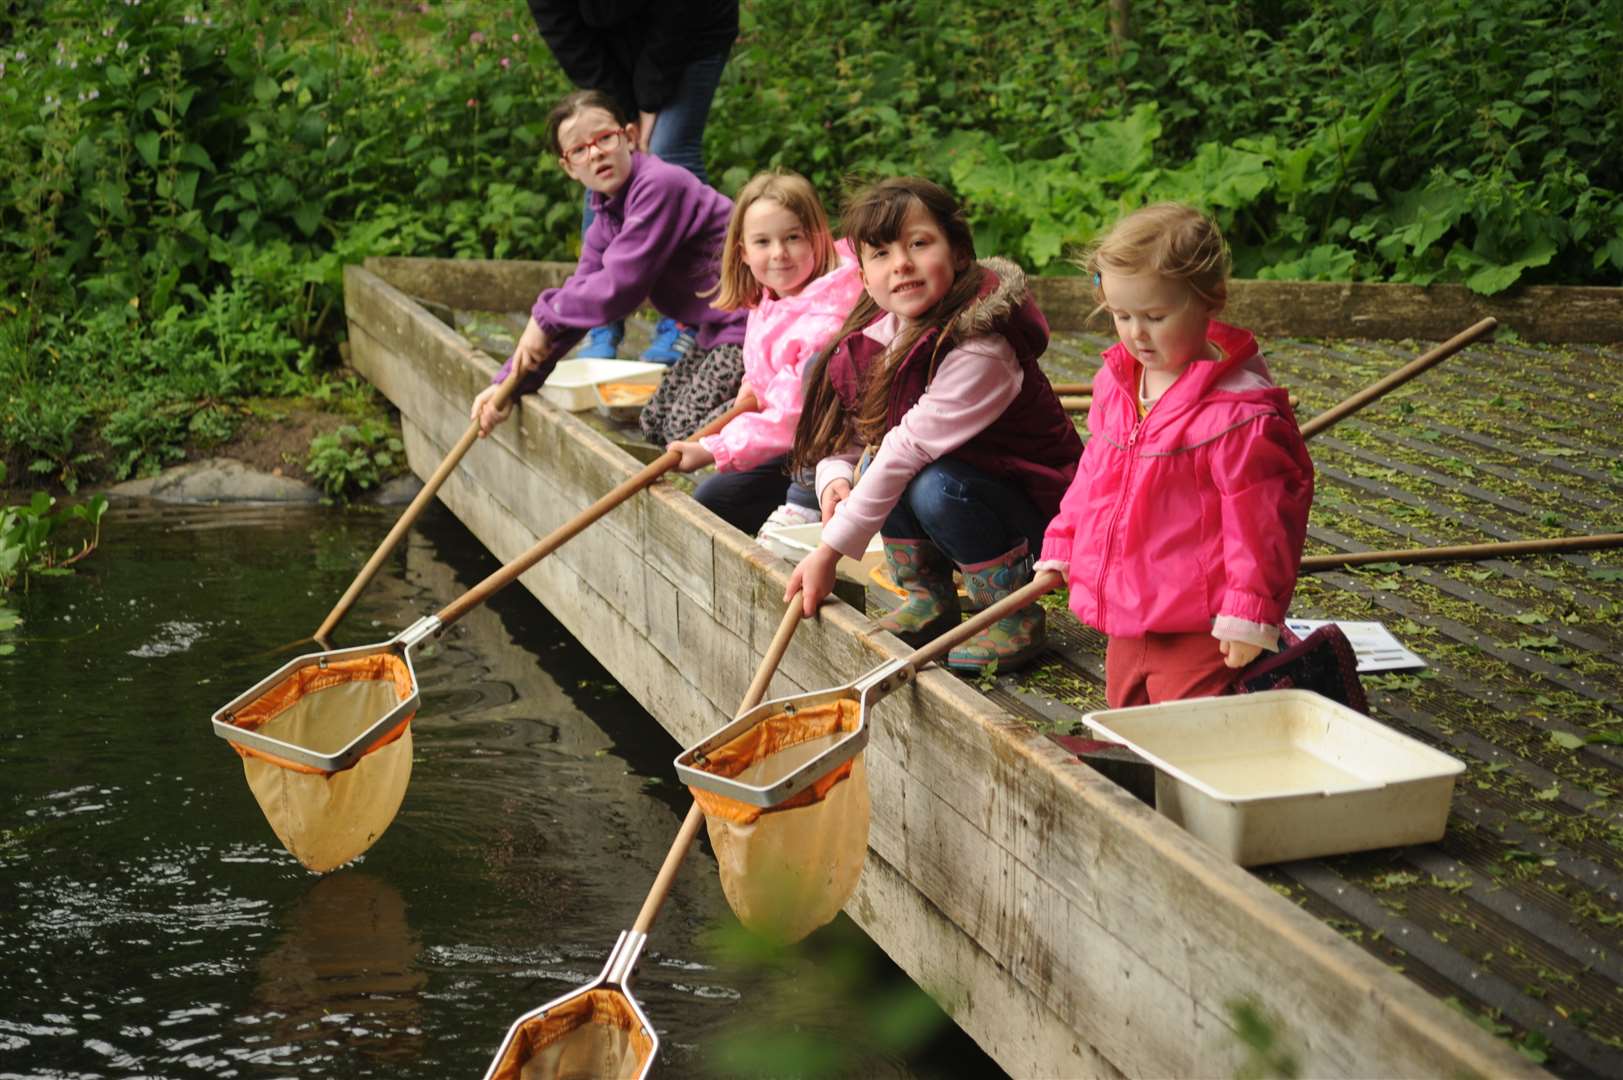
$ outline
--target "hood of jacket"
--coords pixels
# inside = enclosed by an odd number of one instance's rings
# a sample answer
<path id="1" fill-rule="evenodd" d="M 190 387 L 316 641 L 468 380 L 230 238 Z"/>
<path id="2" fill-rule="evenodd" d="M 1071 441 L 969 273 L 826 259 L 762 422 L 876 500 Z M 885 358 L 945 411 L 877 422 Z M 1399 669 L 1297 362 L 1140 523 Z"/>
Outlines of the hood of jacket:
<path id="1" fill-rule="evenodd" d="M 1012 261 L 999 257 L 990 257 L 979 262 L 985 272 L 977 297 L 949 324 L 948 333 L 957 342 L 995 332 L 1006 337 L 1018 356 L 1036 356 L 1045 351 L 1050 337 L 1047 322 L 1031 300 L 1026 272 Z"/>
<path id="2" fill-rule="evenodd" d="M 1190 363 L 1171 388 L 1162 395 L 1143 422 L 1142 439 L 1149 440 L 1175 432 L 1198 440 L 1212 435 L 1201 422 L 1201 413 L 1209 413 L 1213 423 L 1227 424 L 1244 417 L 1268 411 L 1291 417 L 1287 392 L 1274 385 L 1252 332 L 1213 320 L 1208 323 L 1207 338 L 1222 354 L 1218 360 L 1198 360 Z M 1095 398 L 1108 403 L 1107 421 L 1118 430 L 1129 431 L 1138 424 L 1138 390 L 1141 367 L 1125 345 L 1118 342 L 1101 354 L 1105 364 L 1095 382 Z"/>

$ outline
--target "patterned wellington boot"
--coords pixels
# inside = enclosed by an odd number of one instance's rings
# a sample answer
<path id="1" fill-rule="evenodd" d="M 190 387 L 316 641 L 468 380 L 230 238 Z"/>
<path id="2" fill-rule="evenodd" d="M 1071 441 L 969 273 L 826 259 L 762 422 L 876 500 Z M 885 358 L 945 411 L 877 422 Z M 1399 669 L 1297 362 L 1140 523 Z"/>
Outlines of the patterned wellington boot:
<path id="1" fill-rule="evenodd" d="M 878 621 L 879 627 L 898 636 L 911 647 L 916 648 L 953 628 L 960 620 L 960 609 L 952 575 L 952 564 L 940 550 L 927 540 L 899 539 L 881 536 L 889 573 L 896 585 L 905 590 L 908 595 L 901 605 Z"/>
<path id="2" fill-rule="evenodd" d="M 997 672 L 1007 672 L 1025 665 L 1039 653 L 1045 641 L 1045 611 L 1037 602 L 999 620 L 950 652 L 946 664 L 953 669 L 982 673 L 995 664 Z M 1032 579 L 1032 561 L 1028 555 L 1028 544 L 1023 540 L 1017 547 L 997 558 L 973 565 L 960 567 L 971 611 L 982 610 L 1022 587 Z"/>

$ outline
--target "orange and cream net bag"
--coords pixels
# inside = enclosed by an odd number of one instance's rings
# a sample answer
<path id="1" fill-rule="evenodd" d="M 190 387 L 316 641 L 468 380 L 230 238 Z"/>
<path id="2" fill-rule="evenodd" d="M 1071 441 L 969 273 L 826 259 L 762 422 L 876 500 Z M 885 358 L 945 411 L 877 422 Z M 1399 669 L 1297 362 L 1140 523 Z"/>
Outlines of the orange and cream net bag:
<path id="1" fill-rule="evenodd" d="M 362 854 L 382 835 L 397 814 L 410 779 L 413 750 L 410 722 L 414 714 L 407 713 L 351 766 L 332 772 L 234 742 L 232 746 L 241 755 L 248 784 L 277 837 L 305 867 L 325 873 Z M 413 694 L 412 674 L 404 658 L 391 652 L 381 652 L 298 669 L 231 715 L 235 726 L 323 754 L 336 754 Z"/>
<path id="2" fill-rule="evenodd" d="M 770 807 L 755 806 L 712 792 L 689 787 L 705 816 L 725 896 L 741 922 L 755 932 L 786 943 L 797 942 L 833 919 L 854 891 L 865 862 L 870 809 L 864 765 L 860 754 L 838 765 L 784 802 Z M 744 783 L 763 784 L 805 765 L 859 725 L 860 702 L 843 699 L 773 714 L 706 754 L 705 771 Z"/>
<path id="3" fill-rule="evenodd" d="M 501 1058 L 488 1074 L 489 1080 L 629 1080 L 646 1075 L 656 1049 L 648 1034 L 644 1021 L 621 991 L 604 986 L 567 998 L 522 1021 L 504 1046 Z"/>

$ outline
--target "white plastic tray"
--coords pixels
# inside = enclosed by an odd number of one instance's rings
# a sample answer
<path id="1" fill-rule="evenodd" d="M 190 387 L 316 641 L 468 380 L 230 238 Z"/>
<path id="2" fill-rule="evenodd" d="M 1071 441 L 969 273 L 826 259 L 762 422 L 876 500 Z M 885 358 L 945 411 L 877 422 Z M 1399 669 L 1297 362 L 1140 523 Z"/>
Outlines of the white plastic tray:
<path id="1" fill-rule="evenodd" d="M 658 385 L 667 369 L 666 365 L 641 361 L 590 359 L 573 359 L 558 362 L 541 388 L 542 397 L 554 404 L 569 411 L 584 411 L 598 404 L 595 385 L 606 382 L 644 382 Z"/>
<path id="2" fill-rule="evenodd" d="M 761 544 L 796 563 L 820 544 L 822 527 L 820 522 L 766 530 L 760 537 Z M 883 545 L 877 533 L 869 542 L 861 561 L 842 556 L 836 571 L 867 586 L 871 569 L 883 562 Z"/>
<path id="3" fill-rule="evenodd" d="M 1248 866 L 1362 850 L 1436 841 L 1444 834 L 1455 777 L 1466 768 L 1462 762 L 1318 694 L 1302 690 L 1281 690 L 1088 713 L 1083 721 L 1104 738 L 1124 744 L 1157 767 L 1157 810 L 1232 860 Z"/>

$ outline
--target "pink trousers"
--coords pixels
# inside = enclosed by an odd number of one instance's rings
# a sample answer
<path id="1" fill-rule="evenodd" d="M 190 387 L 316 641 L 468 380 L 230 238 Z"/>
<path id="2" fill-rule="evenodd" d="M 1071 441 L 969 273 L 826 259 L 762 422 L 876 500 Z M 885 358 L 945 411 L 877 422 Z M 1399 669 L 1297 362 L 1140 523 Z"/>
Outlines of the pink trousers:
<path id="1" fill-rule="evenodd" d="M 1195 633 L 1152 633 L 1139 637 L 1109 637 L 1106 655 L 1106 689 L 1108 706 L 1119 708 L 1192 698 L 1232 694 L 1236 671 L 1227 667 L 1219 648 L 1219 641 L 1208 632 Z"/>

